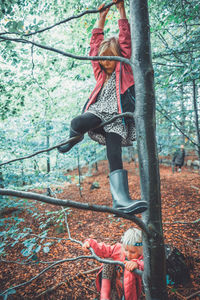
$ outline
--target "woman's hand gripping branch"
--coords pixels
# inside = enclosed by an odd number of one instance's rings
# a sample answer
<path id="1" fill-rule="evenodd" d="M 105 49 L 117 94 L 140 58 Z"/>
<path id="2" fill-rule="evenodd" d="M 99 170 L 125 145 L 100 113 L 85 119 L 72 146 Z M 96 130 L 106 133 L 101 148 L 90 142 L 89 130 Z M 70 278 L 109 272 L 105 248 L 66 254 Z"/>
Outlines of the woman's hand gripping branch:
<path id="1" fill-rule="evenodd" d="M 110 8 L 108 8 L 104 10 L 102 10 L 105 5 L 106 4 L 101 4 L 98 9 L 100 11 L 99 16 L 98 24 L 98 28 L 104 29 L 105 22 L 107 14 L 108 14 Z"/>
<path id="2" fill-rule="evenodd" d="M 127 19 L 124 5 L 124 1 L 123 0 L 119 2 L 118 1 L 120 0 L 113 0 L 114 3 L 116 3 L 116 6 L 118 10 L 120 15 L 120 19 L 126 19 L 126 17 Z"/>

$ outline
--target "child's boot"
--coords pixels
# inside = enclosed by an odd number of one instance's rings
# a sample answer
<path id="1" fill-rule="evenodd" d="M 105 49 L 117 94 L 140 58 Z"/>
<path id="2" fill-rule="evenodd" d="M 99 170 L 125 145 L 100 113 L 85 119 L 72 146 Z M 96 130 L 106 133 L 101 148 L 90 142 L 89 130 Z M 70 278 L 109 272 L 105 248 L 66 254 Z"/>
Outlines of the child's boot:
<path id="1" fill-rule="evenodd" d="M 77 138 L 75 141 L 71 142 L 68 143 L 62 146 L 60 146 L 58 147 L 58 151 L 61 153 L 65 153 L 69 151 L 69 149 L 70 151 L 72 147 L 78 143 L 83 140 L 84 136 L 85 135 L 81 135 L 83 134 L 76 132 L 75 129 L 74 131 L 72 127 L 70 127 L 70 138 L 74 137 L 78 137 Z"/>
<path id="2" fill-rule="evenodd" d="M 125 213 L 136 214 L 144 212 L 147 208 L 147 202 L 142 200 L 133 200 L 130 198 L 128 184 L 128 180 L 127 171 L 123 169 L 119 169 L 114 171 L 110 173 L 110 188 L 113 200 L 113 208 L 120 210 L 120 211 Z"/>

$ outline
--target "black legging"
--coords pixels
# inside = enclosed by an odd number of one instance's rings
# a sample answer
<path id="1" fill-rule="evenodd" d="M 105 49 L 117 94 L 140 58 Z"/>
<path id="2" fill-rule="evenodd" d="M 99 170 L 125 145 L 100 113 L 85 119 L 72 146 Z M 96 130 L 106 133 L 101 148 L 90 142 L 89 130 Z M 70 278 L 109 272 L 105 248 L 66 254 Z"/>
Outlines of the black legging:
<path id="1" fill-rule="evenodd" d="M 121 140 L 121 136 L 115 133 L 108 133 L 100 129 L 101 133 L 103 132 L 105 136 L 106 141 L 107 157 L 108 159 L 110 172 L 112 172 L 119 169 L 123 169 L 122 157 Z M 96 127 L 101 123 L 101 119 L 91 113 L 87 112 L 83 114 L 76 117 L 71 121 L 71 125 L 72 129 L 78 132 L 83 134 Z"/>

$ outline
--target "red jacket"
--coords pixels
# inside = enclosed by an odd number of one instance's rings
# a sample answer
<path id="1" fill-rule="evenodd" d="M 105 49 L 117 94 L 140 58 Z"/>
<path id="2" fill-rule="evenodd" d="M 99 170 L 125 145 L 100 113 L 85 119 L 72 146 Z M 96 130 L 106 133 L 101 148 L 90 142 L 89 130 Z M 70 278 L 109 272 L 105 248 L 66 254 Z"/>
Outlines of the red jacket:
<path id="1" fill-rule="evenodd" d="M 137 300 L 139 297 L 141 293 L 142 287 L 142 281 L 140 276 L 133 272 L 128 271 L 125 267 L 123 275 L 123 287 L 125 300 Z M 108 245 L 104 243 L 97 243 L 97 241 L 93 239 L 88 239 L 85 241 L 89 241 L 90 245 L 98 256 L 104 258 L 111 258 L 114 260 L 123 261 L 121 262 L 125 261 L 125 255 L 123 251 L 122 250 L 122 244 L 118 243 L 112 246 Z M 140 259 L 134 259 L 132 260 L 137 262 L 139 266 L 139 270 L 143 270 L 144 268 L 143 258 L 142 256 L 138 258 Z M 100 284 L 99 273 L 97 276 L 96 282 L 97 290 L 100 291 Z"/>
<path id="2" fill-rule="evenodd" d="M 128 88 L 134 85 L 133 75 L 131 66 L 127 64 L 119 62 L 116 62 L 116 66 L 115 70 L 116 74 L 116 87 L 118 106 L 118 112 L 121 113 L 123 112 L 122 108 L 123 104 L 121 102 L 121 94 L 124 94 Z M 122 56 L 126 58 L 130 59 L 131 55 L 131 41 L 130 26 L 127 19 L 121 19 L 118 21 L 119 29 L 119 43 Z M 90 105 L 96 101 L 97 96 L 103 85 L 106 78 L 106 73 L 101 67 L 98 61 L 92 61 L 92 64 L 95 78 L 97 82 L 95 87 L 90 96 L 86 106 L 85 111 L 87 110 Z M 90 51 L 89 56 L 97 56 L 100 45 L 104 38 L 103 30 L 99 28 L 95 28 L 92 32 L 92 35 L 90 43 Z"/>

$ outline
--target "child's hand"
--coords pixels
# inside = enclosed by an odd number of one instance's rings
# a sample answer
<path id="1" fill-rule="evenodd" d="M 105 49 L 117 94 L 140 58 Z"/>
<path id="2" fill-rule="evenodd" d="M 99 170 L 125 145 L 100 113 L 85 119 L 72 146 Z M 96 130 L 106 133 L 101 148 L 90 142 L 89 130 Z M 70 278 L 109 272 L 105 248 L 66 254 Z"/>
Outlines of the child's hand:
<path id="1" fill-rule="evenodd" d="M 123 19 L 127 19 L 126 16 L 125 8 L 124 5 L 124 1 L 122 0 L 121 2 L 117 3 L 116 2 L 117 2 L 117 0 L 113 0 L 114 3 L 116 3 L 116 5 L 117 8 L 120 14 L 120 18 Z"/>
<path id="2" fill-rule="evenodd" d="M 134 261 L 125 261 L 124 264 L 125 264 L 125 268 L 129 271 L 133 271 L 133 270 L 138 268 L 138 263 Z"/>
<path id="3" fill-rule="evenodd" d="M 117 9 L 125 8 L 124 7 L 124 1 L 122 0 L 121 2 L 117 3 L 116 2 L 119 0 L 113 0 L 113 2 L 117 4 L 116 5 Z"/>
<path id="4" fill-rule="evenodd" d="M 90 245 L 89 241 L 87 241 L 83 244 L 82 248 L 84 252 L 89 252 Z"/>
<path id="5" fill-rule="evenodd" d="M 107 15 L 110 8 L 108 8 L 104 10 L 99 13 L 100 14 L 100 18 L 105 19 Z M 98 9 L 99 10 L 101 10 L 105 5 L 106 4 L 101 4 Z"/>

